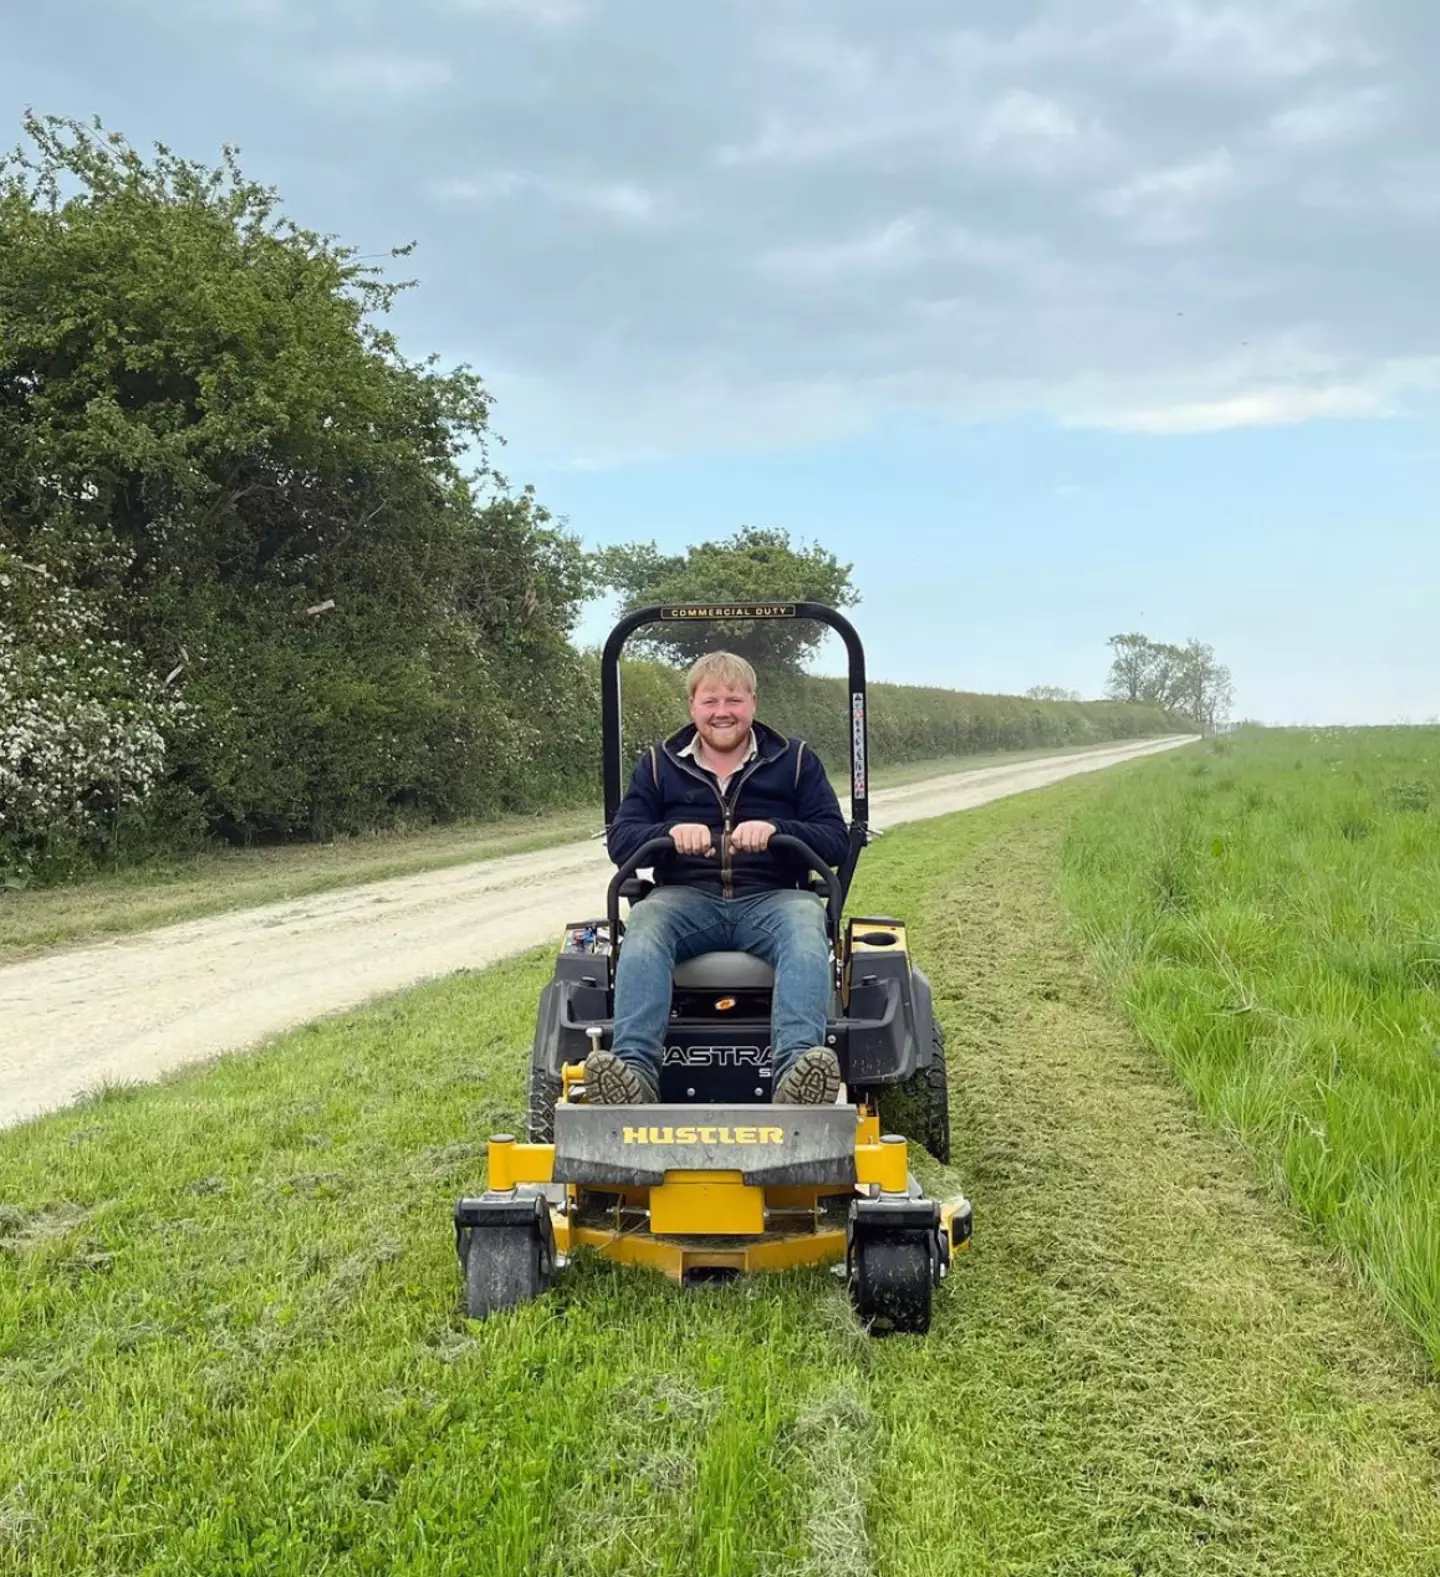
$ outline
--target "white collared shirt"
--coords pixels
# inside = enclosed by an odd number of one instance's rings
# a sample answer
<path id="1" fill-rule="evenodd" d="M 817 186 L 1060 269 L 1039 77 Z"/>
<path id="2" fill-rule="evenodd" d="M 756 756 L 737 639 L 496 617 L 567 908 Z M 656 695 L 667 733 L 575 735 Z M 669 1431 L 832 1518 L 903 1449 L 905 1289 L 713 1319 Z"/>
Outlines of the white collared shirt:
<path id="1" fill-rule="evenodd" d="M 739 765 L 729 773 L 722 777 L 716 773 L 721 793 L 725 793 L 734 774 L 755 758 L 758 753 L 758 744 L 753 727 L 749 736 L 747 753 Z M 712 771 L 700 757 L 699 748 L 702 742 L 698 730 L 689 744 L 676 753 L 681 757 L 690 757 L 702 768 Z"/>

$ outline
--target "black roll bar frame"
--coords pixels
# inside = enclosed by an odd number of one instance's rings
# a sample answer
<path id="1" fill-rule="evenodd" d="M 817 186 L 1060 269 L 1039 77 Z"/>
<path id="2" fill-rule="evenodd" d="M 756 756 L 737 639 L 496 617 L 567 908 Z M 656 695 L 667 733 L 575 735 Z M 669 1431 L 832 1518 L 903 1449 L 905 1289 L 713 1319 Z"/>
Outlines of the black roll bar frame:
<path id="1" fill-rule="evenodd" d="M 606 639 L 601 662 L 602 716 L 602 763 L 606 830 L 607 834 L 624 794 L 620 659 L 625 642 L 640 628 L 659 623 L 708 622 L 808 618 L 825 624 L 842 636 L 848 654 L 848 682 L 851 814 L 847 852 L 838 876 L 842 892 L 847 897 L 861 851 L 870 840 L 868 777 L 868 696 L 863 645 L 853 625 L 838 611 L 818 602 L 798 602 L 652 605 L 634 610 L 620 618 Z"/>

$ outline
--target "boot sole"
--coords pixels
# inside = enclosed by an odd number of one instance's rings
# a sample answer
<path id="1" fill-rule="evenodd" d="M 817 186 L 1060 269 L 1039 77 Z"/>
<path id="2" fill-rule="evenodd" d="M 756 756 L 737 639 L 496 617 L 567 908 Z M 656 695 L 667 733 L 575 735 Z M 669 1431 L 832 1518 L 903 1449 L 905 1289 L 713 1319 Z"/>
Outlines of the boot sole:
<path id="1" fill-rule="evenodd" d="M 639 1075 L 619 1057 L 609 1052 L 602 1052 L 587 1058 L 585 1065 L 585 1083 L 588 1098 L 598 1104 L 612 1106 L 653 1103 L 656 1098 Z"/>
<path id="2" fill-rule="evenodd" d="M 803 1054 L 781 1080 L 773 1095 L 773 1102 L 777 1104 L 826 1105 L 836 1103 L 841 1081 L 837 1058 L 827 1051 L 811 1050 Z"/>

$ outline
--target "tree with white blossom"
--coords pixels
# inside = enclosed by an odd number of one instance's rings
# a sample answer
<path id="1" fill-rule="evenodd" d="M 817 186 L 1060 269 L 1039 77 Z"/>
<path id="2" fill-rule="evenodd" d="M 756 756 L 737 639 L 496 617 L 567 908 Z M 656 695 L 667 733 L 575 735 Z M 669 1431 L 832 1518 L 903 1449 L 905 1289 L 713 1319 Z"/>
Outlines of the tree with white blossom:
<path id="1" fill-rule="evenodd" d="M 36 853 L 47 845 L 83 849 L 105 840 L 122 810 L 142 802 L 164 772 L 166 730 L 180 718 L 184 704 L 148 672 L 135 652 L 104 633 L 101 611 L 42 563 L 26 561 L 0 542 L 0 884 L 15 885 L 27 881 Z"/>

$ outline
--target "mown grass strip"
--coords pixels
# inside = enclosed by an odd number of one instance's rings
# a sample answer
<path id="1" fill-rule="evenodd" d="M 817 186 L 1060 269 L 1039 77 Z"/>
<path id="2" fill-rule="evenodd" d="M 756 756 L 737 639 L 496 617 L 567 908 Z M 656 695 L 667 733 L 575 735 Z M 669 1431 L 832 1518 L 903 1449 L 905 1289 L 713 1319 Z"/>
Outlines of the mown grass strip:
<path id="1" fill-rule="evenodd" d="M 1419 1364 L 1376 1307 L 1265 1192 L 1238 1147 L 1203 1130 L 1168 1069 L 1143 1049 L 1070 939 L 1053 889 L 1064 825 L 1104 787 L 1074 784 L 1035 797 L 1035 822 L 991 838 L 912 903 L 951 1043 L 957 1167 L 978 1210 L 974 1257 L 941 1309 L 931 1343 L 875 1344 L 858 1353 L 885 1443 L 870 1504 L 877 1571 L 923 1577 L 992 1572 L 1126 1577 L 1130 1574 L 1426 1574 L 1440 1557 L 1440 1410 Z"/>
<path id="2" fill-rule="evenodd" d="M 1205 1111 L 1249 1146 L 1265 1176 L 1273 1177 L 1378 1288 L 1392 1310 L 1440 1364 L 1440 875 L 1440 728 L 1285 733 L 1215 742 L 1200 759 L 1157 761 L 1113 782 L 1072 827 L 1065 854 L 1067 895 L 1144 1037 L 1170 1059 Z"/>
<path id="3" fill-rule="evenodd" d="M 464 1320 L 448 1216 L 455 1195 L 481 1181 L 484 1135 L 519 1122 L 521 1056 L 546 963 L 534 957 L 287 1038 L 273 1049 L 158 1088 L 126 1093 L 6 1135 L 0 1169 L 8 1223 L 0 1281 L 0 1432 L 4 1486 L 0 1546 L 17 1570 L 316 1571 L 326 1557 L 352 1571 L 451 1570 L 462 1551 L 469 1572 L 634 1571 L 632 1545 L 648 1549 L 656 1571 L 765 1571 L 763 1534 L 803 1520 L 799 1490 L 778 1470 L 777 1365 L 813 1366 L 795 1347 L 797 1287 L 780 1299 L 674 1300 L 666 1284 L 583 1265 L 557 1297 L 490 1326 Z"/>
<path id="4" fill-rule="evenodd" d="M 1436 1405 L 1375 1309 L 1294 1232 L 1227 1143 L 1197 1126 L 1171 1076 L 1141 1049 L 1073 949 L 1051 891 L 1064 822 L 1098 790 L 1093 779 L 894 834 L 872 852 L 856 904 L 908 915 L 952 1037 L 959 1167 L 921 1169 L 936 1192 L 964 1184 L 978 1205 L 976 1250 L 942 1292 L 932 1337 L 873 1342 L 856 1329 L 841 1285 L 823 1269 L 694 1293 L 600 1262 L 576 1263 L 546 1300 L 483 1326 L 465 1321 L 448 1222 L 455 1195 L 478 1185 L 485 1135 L 519 1122 L 523 1063 L 544 956 L 443 982 L 145 1090 L 122 1093 L 0 1135 L 0 1572 L 182 1573 L 785 1574 L 909 1577 L 978 1573 L 1429 1574 L 1440 1551 Z"/>

